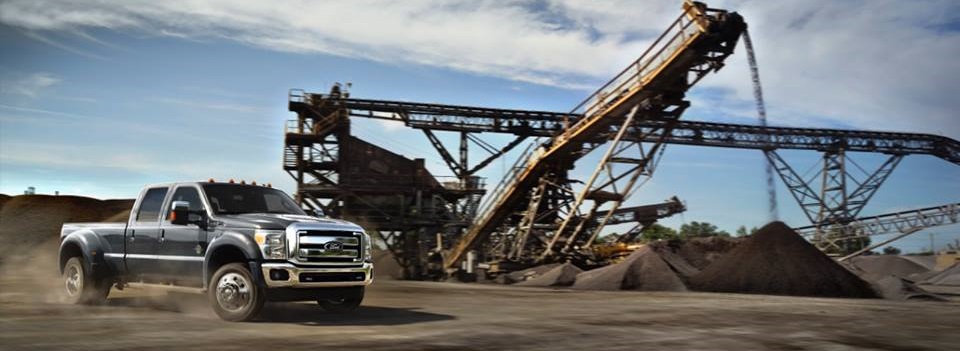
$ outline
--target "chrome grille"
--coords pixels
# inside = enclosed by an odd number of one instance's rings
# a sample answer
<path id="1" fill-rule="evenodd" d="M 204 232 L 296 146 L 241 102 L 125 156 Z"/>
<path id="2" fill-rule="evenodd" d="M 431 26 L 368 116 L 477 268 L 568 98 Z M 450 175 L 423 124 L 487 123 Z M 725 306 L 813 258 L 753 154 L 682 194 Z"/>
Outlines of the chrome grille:
<path id="1" fill-rule="evenodd" d="M 362 233 L 335 231 L 300 231 L 298 234 L 298 246 L 296 252 L 298 259 L 305 262 L 359 262 L 362 258 L 361 240 Z"/>

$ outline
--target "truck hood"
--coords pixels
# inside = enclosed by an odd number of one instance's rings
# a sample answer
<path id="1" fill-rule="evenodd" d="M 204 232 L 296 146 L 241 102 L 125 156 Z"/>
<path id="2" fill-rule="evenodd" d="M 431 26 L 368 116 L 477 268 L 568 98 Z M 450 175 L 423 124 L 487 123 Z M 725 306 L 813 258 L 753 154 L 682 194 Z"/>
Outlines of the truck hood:
<path id="1" fill-rule="evenodd" d="M 342 220 L 326 218 L 321 218 L 305 215 L 283 214 L 251 213 L 246 214 L 228 215 L 221 215 L 217 218 L 223 221 L 225 226 L 235 228 L 280 229 L 286 229 L 290 224 L 297 223 L 310 223 L 325 227 L 329 226 L 333 229 L 338 229 L 362 231 L 362 228 L 351 222 Z"/>

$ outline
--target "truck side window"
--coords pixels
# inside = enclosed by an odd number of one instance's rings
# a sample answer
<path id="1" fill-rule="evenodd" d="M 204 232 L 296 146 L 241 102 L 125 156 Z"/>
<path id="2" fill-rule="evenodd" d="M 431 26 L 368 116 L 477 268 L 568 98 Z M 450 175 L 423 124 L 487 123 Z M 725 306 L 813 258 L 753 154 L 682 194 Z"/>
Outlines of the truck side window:
<path id="1" fill-rule="evenodd" d="M 190 205 L 189 210 L 191 213 L 203 211 L 203 203 L 196 188 L 188 186 L 180 187 L 174 192 L 171 202 L 176 201 L 188 201 Z M 164 210 L 164 219 L 169 220 L 172 209 L 169 207 Z"/>
<path id="2" fill-rule="evenodd" d="M 165 196 L 168 190 L 167 188 L 152 188 L 147 191 L 141 204 L 136 217 L 136 222 L 154 222 L 158 220 L 161 212 L 161 207 Z"/>

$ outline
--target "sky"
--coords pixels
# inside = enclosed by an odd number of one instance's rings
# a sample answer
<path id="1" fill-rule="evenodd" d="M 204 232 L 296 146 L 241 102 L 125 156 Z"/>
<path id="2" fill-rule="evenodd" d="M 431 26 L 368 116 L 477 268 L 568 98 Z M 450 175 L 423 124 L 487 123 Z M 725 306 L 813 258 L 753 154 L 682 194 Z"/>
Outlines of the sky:
<path id="1" fill-rule="evenodd" d="M 40 193 L 74 194 L 102 198 L 130 198 L 146 183 L 214 178 L 257 179 L 293 193 L 296 185 L 281 168 L 284 122 L 296 116 L 287 110 L 288 91 L 294 87 L 323 94 L 334 82 L 350 82 L 353 97 L 567 112 L 632 60 L 680 14 L 680 1 L 448 1 L 428 0 L 406 1 L 94 1 L 0 0 L 0 193 L 19 194 L 31 185 Z M 709 1 L 710 6 L 738 11 L 748 22 L 757 53 L 770 125 L 932 133 L 960 140 L 960 99 L 960 3 L 953 1 L 729 1 Z M 654 178 L 635 195 L 634 203 L 658 202 L 675 195 L 686 202 L 689 211 L 661 222 L 674 227 L 689 221 L 707 221 L 733 233 L 739 225 L 760 226 L 768 220 L 762 154 L 758 151 L 669 146 Z M 907 156 L 861 214 L 868 215 L 959 202 L 960 167 L 931 156 Z M 686 97 L 692 102 L 683 119 L 757 124 L 746 56 L 740 48 L 727 61 L 725 69 L 702 80 Z M 396 123 L 354 119 L 353 134 L 411 158 L 424 158 L 434 176 L 452 175 L 421 133 Z M 910 252 L 928 248 L 931 232 L 938 248 L 960 237 L 960 225 L 929 229 L 894 244 Z M 809 222 L 778 179 L 780 218 L 799 227 Z M 808 151 L 781 151 L 799 173 L 816 168 L 821 156 Z M 488 166 L 480 175 L 495 185 L 519 150 Z M 850 158 L 867 170 L 883 162 L 884 155 L 850 153 Z M 511 136 L 483 135 L 483 139 L 502 146 Z M 585 178 L 591 166 L 579 166 L 573 175 Z M 439 133 L 453 146 L 454 135 Z"/>

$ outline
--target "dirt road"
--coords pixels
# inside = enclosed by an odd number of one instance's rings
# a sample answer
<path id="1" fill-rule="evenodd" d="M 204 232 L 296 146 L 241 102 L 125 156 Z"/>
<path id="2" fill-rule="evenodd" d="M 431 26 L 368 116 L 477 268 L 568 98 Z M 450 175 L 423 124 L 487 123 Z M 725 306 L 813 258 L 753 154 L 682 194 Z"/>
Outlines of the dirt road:
<path id="1" fill-rule="evenodd" d="M 7 276 L 0 280 L 0 349 L 63 350 L 72 349 L 95 350 L 137 349 L 142 350 L 218 350 L 239 349 L 314 350 L 335 347 L 365 350 L 400 350 L 623 349 L 883 349 L 940 350 L 953 349 L 960 341 L 960 303 L 828 299 L 697 293 L 590 292 L 444 283 L 381 281 L 374 283 L 362 308 L 349 315 L 329 315 L 310 303 L 270 305 L 258 323 L 223 323 L 209 310 L 202 296 L 128 289 L 112 293 L 108 305 L 92 307 L 57 304 L 50 293 L 27 287 L 32 282 Z"/>

